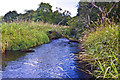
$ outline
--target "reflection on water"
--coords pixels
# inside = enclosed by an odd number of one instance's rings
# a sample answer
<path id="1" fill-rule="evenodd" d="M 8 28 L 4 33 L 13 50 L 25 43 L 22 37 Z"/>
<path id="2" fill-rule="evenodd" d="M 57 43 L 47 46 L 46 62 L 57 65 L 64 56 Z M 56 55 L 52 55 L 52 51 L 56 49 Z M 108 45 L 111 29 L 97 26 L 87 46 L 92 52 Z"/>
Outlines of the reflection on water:
<path id="1" fill-rule="evenodd" d="M 69 40 L 65 39 L 58 39 L 56 40 L 52 40 L 49 44 L 45 44 L 41 46 L 39 46 L 34 49 L 36 51 L 31 53 L 12 52 L 6 52 L 8 53 L 4 56 L 3 57 L 3 70 L 2 75 L 3 73 L 3 78 L 86 78 L 85 73 L 81 72 L 77 69 L 74 61 L 73 60 L 75 56 L 74 53 L 75 52 L 79 51 L 79 49 L 77 49 L 77 43 L 70 42 L 72 43 L 70 44 L 68 44 Z"/>
<path id="2" fill-rule="evenodd" d="M 27 54 L 20 51 L 6 51 L 6 53 L 2 55 L 2 67 L 3 71 L 4 69 L 7 65 L 8 62 L 12 61 L 16 61 L 21 57 L 25 56 Z"/>

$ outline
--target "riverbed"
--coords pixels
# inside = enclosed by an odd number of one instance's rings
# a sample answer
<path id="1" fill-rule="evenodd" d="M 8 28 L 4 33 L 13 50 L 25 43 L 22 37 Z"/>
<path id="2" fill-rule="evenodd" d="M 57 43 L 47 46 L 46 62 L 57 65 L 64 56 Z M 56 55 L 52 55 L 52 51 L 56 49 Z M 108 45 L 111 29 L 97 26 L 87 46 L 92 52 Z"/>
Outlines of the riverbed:
<path id="1" fill-rule="evenodd" d="M 14 52 L 7 52 L 5 56 L 4 54 L 3 61 L 2 74 L 2 78 L 80 78 L 85 78 L 89 77 L 89 75 L 83 72 L 78 70 L 77 67 L 76 62 L 74 61 L 76 56 L 75 55 L 79 50 L 77 46 L 79 44 L 74 42 L 69 42 L 69 40 L 64 38 L 59 38 L 61 39 L 53 40 L 49 43 L 48 44 L 44 44 L 40 46 L 33 48 L 32 49 L 36 52 L 23 53 L 18 51 Z"/>

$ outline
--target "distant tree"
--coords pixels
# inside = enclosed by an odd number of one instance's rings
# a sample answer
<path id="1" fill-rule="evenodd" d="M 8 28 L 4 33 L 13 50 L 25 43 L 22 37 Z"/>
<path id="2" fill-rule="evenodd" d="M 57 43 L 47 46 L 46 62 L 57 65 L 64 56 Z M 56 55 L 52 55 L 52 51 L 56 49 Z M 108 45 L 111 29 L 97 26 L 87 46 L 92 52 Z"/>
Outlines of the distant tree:
<path id="1" fill-rule="evenodd" d="M 53 12 L 52 15 L 52 23 L 57 24 L 59 23 L 62 18 L 61 16 L 63 15 L 57 10 Z"/>
<path id="2" fill-rule="evenodd" d="M 72 22 L 71 24 L 69 20 L 69 22 L 70 26 L 72 23 L 72 25 L 75 23 L 73 22 L 78 23 L 73 26 L 80 27 L 84 26 L 89 28 L 90 24 L 91 26 L 91 21 L 95 21 L 94 22 L 98 20 L 98 18 L 103 19 L 103 17 L 107 17 L 106 16 L 110 18 L 111 17 L 117 15 L 115 16 L 119 15 L 120 11 L 118 7 L 119 7 L 120 3 L 116 2 L 115 3 L 113 2 L 79 2 L 77 12 L 78 10 L 77 17 L 71 20 Z"/>
<path id="3" fill-rule="evenodd" d="M 25 13 L 21 15 L 18 15 L 22 17 L 22 19 L 27 20 L 33 20 L 35 12 L 34 10 L 25 10 L 26 13 Z"/>
<path id="4" fill-rule="evenodd" d="M 114 16 L 114 19 L 120 16 L 120 9 L 119 5 L 120 7 L 120 1 L 119 3 L 117 2 L 79 2 L 78 4 L 77 15 L 70 20 L 68 22 L 69 25 L 73 27 L 76 31 L 76 32 L 80 32 L 81 34 L 84 30 L 88 29 L 87 30 L 91 29 L 95 27 L 91 22 L 91 21 L 95 22 L 99 19 L 101 19 L 101 20 L 105 17 L 110 18 Z"/>
<path id="5" fill-rule="evenodd" d="M 110 16 L 110 17 L 113 16 L 113 15 L 117 10 L 115 10 L 114 8 L 115 8 L 118 2 L 107 2 L 107 3 L 103 3 L 102 5 L 101 3 L 95 3 L 95 2 L 91 2 L 92 5 L 93 5 L 93 7 L 97 8 L 100 12 L 103 15 L 101 17 L 102 20 L 104 20 L 104 18 Z M 114 9 L 114 10 L 113 9 Z M 111 13 L 111 14 L 110 13 Z M 108 16 L 107 15 L 108 15 Z"/>
<path id="6" fill-rule="evenodd" d="M 78 8 L 77 12 L 78 11 L 77 17 L 78 16 L 79 17 L 79 21 L 85 25 L 90 25 L 90 21 L 96 21 L 98 16 L 96 15 L 100 13 L 100 11 L 98 9 L 94 8 L 94 6 L 89 2 L 79 2 Z"/>
<path id="7" fill-rule="evenodd" d="M 69 25 L 67 23 L 69 19 L 70 21 L 71 16 L 70 18 L 70 12 L 66 10 L 63 11 L 61 8 L 56 8 L 57 10 L 53 12 L 52 10 L 52 6 L 48 3 L 41 3 L 38 8 L 35 12 L 33 19 L 36 21 L 40 21 L 47 22 L 54 24 L 61 25 Z"/>
<path id="8" fill-rule="evenodd" d="M 3 18 L 5 22 L 8 22 L 16 20 L 19 14 L 18 15 L 17 11 L 9 11 L 9 12 L 5 14 Z"/>
<path id="9" fill-rule="evenodd" d="M 52 18 L 51 14 L 52 16 L 52 8 L 51 10 L 52 6 L 48 3 L 44 3 L 42 2 L 39 6 L 39 7 L 36 11 L 35 16 L 34 14 L 34 19 L 35 21 L 39 20 L 40 21 L 47 22 L 51 21 L 51 16 Z"/>
<path id="10" fill-rule="evenodd" d="M 52 6 L 48 3 L 42 3 L 44 2 L 40 3 L 38 8 L 36 9 L 38 10 L 33 11 L 35 10 L 25 10 L 25 13 L 24 14 L 20 13 L 19 15 L 16 11 L 10 11 L 7 13 L 6 13 L 4 17 L 3 16 L 4 21 L 9 22 L 16 20 L 18 22 L 20 20 L 30 20 L 37 21 L 41 21 L 45 23 L 47 22 L 50 23 L 60 25 L 68 25 L 67 21 L 68 22 L 71 18 L 71 15 L 70 17 L 71 13 L 70 12 L 66 10 L 62 10 L 61 8 L 56 8 L 57 10 L 56 11 L 52 11 Z"/>
<path id="11" fill-rule="evenodd" d="M 67 21 L 68 22 L 71 18 L 71 15 L 70 17 L 71 13 L 70 12 L 66 10 L 62 10 L 62 9 L 57 7 L 57 10 L 55 11 L 57 15 L 54 17 L 57 18 L 57 23 L 55 24 L 60 25 L 60 24 L 63 25 L 68 25 Z"/>

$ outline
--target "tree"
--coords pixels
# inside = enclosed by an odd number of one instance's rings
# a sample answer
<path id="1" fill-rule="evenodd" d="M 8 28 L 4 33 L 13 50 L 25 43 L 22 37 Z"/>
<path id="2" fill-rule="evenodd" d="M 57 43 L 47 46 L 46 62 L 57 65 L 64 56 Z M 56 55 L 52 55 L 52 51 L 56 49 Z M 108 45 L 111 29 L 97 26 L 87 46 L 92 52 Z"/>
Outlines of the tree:
<path id="1" fill-rule="evenodd" d="M 60 8 L 57 7 L 57 11 L 59 15 L 60 16 L 56 16 L 60 21 L 56 24 L 59 25 L 61 24 L 62 25 L 68 25 L 67 22 L 72 18 L 70 17 L 71 13 L 69 11 L 65 10 L 64 11 Z"/>
<path id="2" fill-rule="evenodd" d="M 7 12 L 3 18 L 5 22 L 8 22 L 16 20 L 19 14 L 18 15 L 17 11 L 9 11 L 8 14 Z"/>
<path id="3" fill-rule="evenodd" d="M 37 21 L 43 21 L 44 23 L 47 22 L 54 24 L 61 25 L 69 25 L 67 23 L 69 19 L 70 21 L 71 16 L 70 18 L 70 12 L 66 10 L 63 11 L 61 8 L 56 8 L 57 10 L 53 12 L 52 10 L 52 6 L 48 3 L 42 3 L 38 6 L 40 7 L 35 11 L 34 20 Z"/>
<path id="4" fill-rule="evenodd" d="M 79 2 L 77 7 L 78 7 L 77 11 L 78 11 L 77 15 L 70 20 L 69 19 L 68 24 L 74 28 L 74 30 L 77 30 L 75 31 L 81 34 L 84 30 L 94 29 L 93 28 L 95 27 L 92 23 L 91 21 L 95 22 L 99 20 L 97 19 L 103 19 L 103 17 L 107 17 L 109 18 L 116 15 L 116 16 L 120 16 L 119 14 L 120 12 L 119 7 L 120 3 L 114 2 Z M 107 16 L 104 14 L 108 14 Z"/>
<path id="5" fill-rule="evenodd" d="M 16 21 L 18 22 L 20 20 L 30 20 L 37 21 L 41 21 L 45 23 L 47 22 L 50 23 L 60 25 L 68 25 L 68 23 L 67 22 L 72 18 L 70 17 L 71 13 L 70 12 L 66 10 L 62 10 L 61 8 L 57 8 L 57 10 L 53 12 L 52 10 L 52 6 L 48 3 L 42 3 L 44 2 L 40 3 L 38 8 L 36 9 L 38 10 L 33 11 L 35 10 L 25 10 L 25 13 L 24 14 L 20 13 L 19 15 L 16 11 L 9 11 L 9 12 L 5 14 L 4 19 L 6 22 L 11 21 L 17 20 Z"/>
<path id="6" fill-rule="evenodd" d="M 36 11 L 34 18 L 35 21 L 39 20 L 40 21 L 47 22 L 51 21 L 51 16 L 52 18 L 51 14 L 52 16 L 52 8 L 51 10 L 52 6 L 48 3 L 44 3 L 42 2 L 39 6 L 39 7 Z"/>
<path id="7" fill-rule="evenodd" d="M 18 15 L 22 17 L 22 19 L 27 20 L 33 20 L 35 12 L 34 10 L 25 10 L 26 13 L 25 13 L 21 15 Z"/>
<path id="8" fill-rule="evenodd" d="M 98 11 L 100 11 L 102 15 L 102 19 L 103 19 L 107 16 L 105 15 L 110 15 L 108 14 L 113 11 L 111 10 L 116 6 L 117 2 L 105 5 L 103 6 L 105 7 L 99 6 L 98 6 L 94 3 L 96 2 L 91 2 L 91 4 L 96 8 L 100 10 Z M 106 3 L 105 2 L 105 4 L 106 4 Z"/>
<path id="9" fill-rule="evenodd" d="M 108 14 L 109 18 L 114 15 L 116 14 L 113 14 L 117 12 L 117 16 L 119 12 L 118 10 L 119 8 L 118 7 L 120 4 L 120 2 L 118 5 L 118 2 L 113 3 L 115 2 L 79 2 L 78 7 L 78 11 L 77 18 L 76 18 L 79 24 L 80 23 L 82 23 L 80 25 L 75 26 L 78 27 L 78 26 L 81 27 L 81 25 L 82 24 L 83 25 L 82 26 L 86 26 L 86 24 L 89 28 L 91 24 L 91 20 L 92 21 L 94 22 L 98 20 L 98 18 L 104 19 L 103 18 L 107 16 Z"/>
<path id="10" fill-rule="evenodd" d="M 79 2 L 78 8 L 78 12 L 77 16 L 81 19 L 78 20 L 85 25 L 90 25 L 90 21 L 96 21 L 98 16 L 96 15 L 100 13 L 100 11 L 98 9 L 94 8 L 94 6 L 89 2 Z"/>

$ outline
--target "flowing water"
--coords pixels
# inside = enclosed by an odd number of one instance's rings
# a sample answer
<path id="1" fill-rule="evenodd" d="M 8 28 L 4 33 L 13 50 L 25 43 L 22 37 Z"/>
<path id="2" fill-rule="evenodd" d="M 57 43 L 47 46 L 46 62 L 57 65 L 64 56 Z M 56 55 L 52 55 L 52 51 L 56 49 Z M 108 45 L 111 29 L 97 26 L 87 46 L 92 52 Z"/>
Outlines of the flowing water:
<path id="1" fill-rule="evenodd" d="M 7 52 L 7 54 L 3 56 L 3 60 L 2 75 L 3 78 L 87 78 L 85 77 L 89 75 L 86 75 L 86 74 L 82 72 L 77 69 L 77 64 L 74 60 L 75 54 L 73 54 L 79 51 L 79 49 L 77 47 L 77 43 L 72 42 L 71 41 L 69 45 L 69 40 L 68 40 L 64 38 L 59 38 L 61 39 L 53 40 L 48 44 L 44 44 L 35 48 L 34 47 L 35 52 L 25 53 L 17 52 L 19 51 L 13 52 Z"/>

